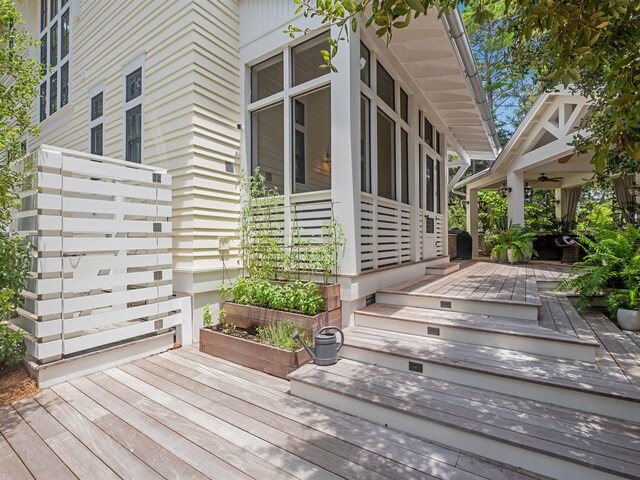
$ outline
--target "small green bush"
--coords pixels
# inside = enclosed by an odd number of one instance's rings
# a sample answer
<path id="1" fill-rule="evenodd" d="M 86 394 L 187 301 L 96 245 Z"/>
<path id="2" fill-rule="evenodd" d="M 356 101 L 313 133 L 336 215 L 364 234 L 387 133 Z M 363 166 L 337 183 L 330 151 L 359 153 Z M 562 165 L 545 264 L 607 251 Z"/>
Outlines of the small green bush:
<path id="1" fill-rule="evenodd" d="M 23 337 L 23 332 L 11 330 L 7 324 L 3 323 L 0 326 L 0 368 L 16 364 L 22 360 L 24 356 L 26 348 Z"/>
<path id="2" fill-rule="evenodd" d="M 299 342 L 291 337 L 296 329 L 289 321 L 270 323 L 265 326 L 259 326 L 257 329 L 257 334 L 263 343 L 280 349 L 293 351 L 299 349 Z M 300 337 L 307 343 L 311 343 L 308 334 L 305 332 L 300 332 Z"/>
<path id="3" fill-rule="evenodd" d="M 257 306 L 282 311 L 287 311 L 312 316 L 321 312 L 323 307 L 323 297 L 318 292 L 318 286 L 314 283 L 292 282 L 284 284 L 273 284 L 266 280 L 257 279 L 248 277 L 238 277 L 231 286 L 221 285 L 219 291 L 222 300 L 228 300 L 239 304 Z"/>
<path id="4" fill-rule="evenodd" d="M 210 304 L 208 304 L 204 306 L 203 311 L 203 326 L 209 329 L 212 325 L 212 314 Z"/>

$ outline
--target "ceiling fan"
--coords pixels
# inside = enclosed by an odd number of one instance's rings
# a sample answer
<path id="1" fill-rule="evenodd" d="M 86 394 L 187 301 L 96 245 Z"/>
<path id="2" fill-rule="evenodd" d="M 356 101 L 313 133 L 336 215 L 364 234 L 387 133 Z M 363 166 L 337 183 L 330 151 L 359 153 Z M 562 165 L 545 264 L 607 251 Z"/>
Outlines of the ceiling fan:
<path id="1" fill-rule="evenodd" d="M 544 174 L 546 173 L 541 173 L 541 174 L 537 179 L 538 182 L 543 182 L 541 183 L 548 182 L 558 182 L 560 179 L 561 181 L 563 177 L 549 177 Z"/>

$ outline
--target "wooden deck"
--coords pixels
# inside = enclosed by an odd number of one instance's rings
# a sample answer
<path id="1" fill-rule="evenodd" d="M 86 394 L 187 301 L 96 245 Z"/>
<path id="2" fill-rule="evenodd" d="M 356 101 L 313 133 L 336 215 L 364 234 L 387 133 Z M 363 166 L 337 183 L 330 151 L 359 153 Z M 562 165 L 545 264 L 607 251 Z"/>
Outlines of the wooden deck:
<path id="1" fill-rule="evenodd" d="M 486 479 L 519 480 L 544 478 L 410 436 L 291 396 L 288 382 L 200 353 L 194 347 L 186 347 L 45 389 L 37 396 L 0 409 L 0 478 L 9 480 L 85 478 L 89 479 L 232 478 L 280 479 L 285 478 L 316 479 L 348 478 L 359 479 L 425 479 L 429 478 L 477 480 Z"/>

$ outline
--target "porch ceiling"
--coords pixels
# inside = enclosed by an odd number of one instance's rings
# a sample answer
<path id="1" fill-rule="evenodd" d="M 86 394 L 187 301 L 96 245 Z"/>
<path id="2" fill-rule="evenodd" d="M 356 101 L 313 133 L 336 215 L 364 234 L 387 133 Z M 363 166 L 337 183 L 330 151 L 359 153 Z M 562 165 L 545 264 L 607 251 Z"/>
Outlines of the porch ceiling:
<path id="1" fill-rule="evenodd" d="M 390 44 L 390 49 L 406 69 L 462 148 L 466 151 L 470 158 L 496 158 L 493 150 L 472 90 L 465 76 L 464 69 L 452 44 L 442 20 L 437 18 L 436 12 L 431 10 L 428 15 L 412 20 L 410 27 L 396 31 Z"/>

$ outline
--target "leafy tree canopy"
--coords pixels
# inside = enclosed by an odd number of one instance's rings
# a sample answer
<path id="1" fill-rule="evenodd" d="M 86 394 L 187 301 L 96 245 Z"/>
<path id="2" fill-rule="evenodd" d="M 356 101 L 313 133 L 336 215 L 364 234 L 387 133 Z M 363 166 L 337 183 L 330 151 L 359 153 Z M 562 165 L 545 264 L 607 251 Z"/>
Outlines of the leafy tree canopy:
<path id="1" fill-rule="evenodd" d="M 593 162 L 597 171 L 606 173 L 633 172 L 640 170 L 640 95 L 637 86 L 640 81 L 640 0 L 523 0 L 516 3 L 509 0 L 484 0 L 473 9 L 474 20 L 479 25 L 494 21 L 502 10 L 505 34 L 515 70 L 528 72 L 546 89 L 553 89 L 559 84 L 570 86 L 591 100 L 592 107 L 583 124 L 584 130 L 575 142 L 580 150 L 594 150 Z M 329 67 L 336 53 L 340 39 L 363 23 L 365 27 L 374 26 L 377 35 L 390 41 L 395 30 L 408 27 L 413 19 L 425 14 L 431 8 L 435 8 L 439 16 L 460 4 L 466 7 L 472 0 L 294 0 L 305 15 L 319 17 L 324 25 L 338 25 L 341 29 L 340 38 L 330 40 L 330 49 L 323 54 Z M 292 25 L 288 30 L 292 36 L 302 31 Z"/>

